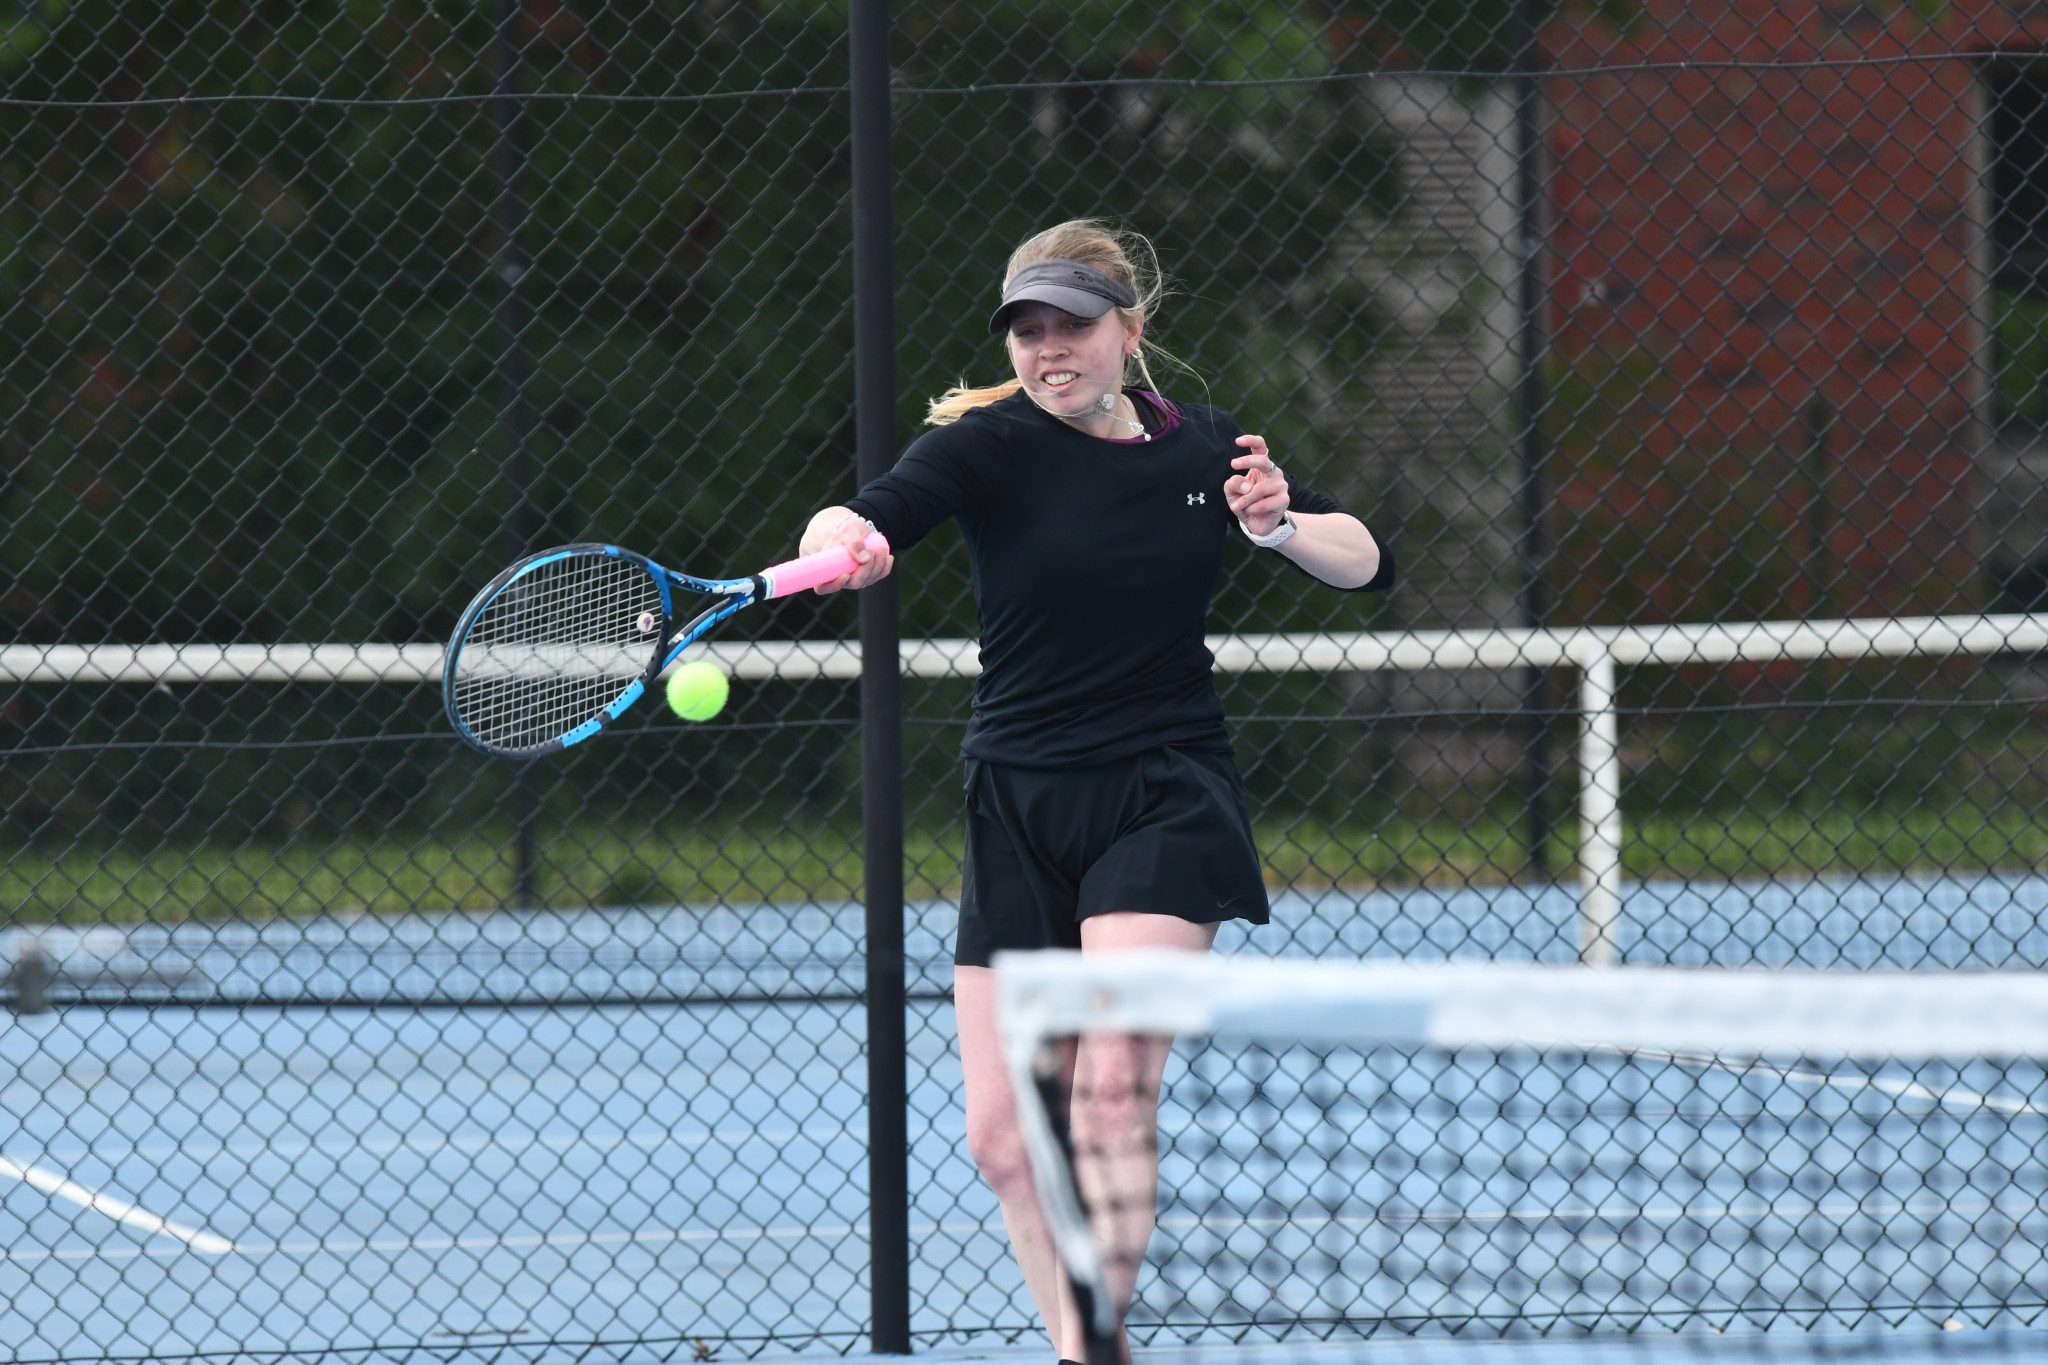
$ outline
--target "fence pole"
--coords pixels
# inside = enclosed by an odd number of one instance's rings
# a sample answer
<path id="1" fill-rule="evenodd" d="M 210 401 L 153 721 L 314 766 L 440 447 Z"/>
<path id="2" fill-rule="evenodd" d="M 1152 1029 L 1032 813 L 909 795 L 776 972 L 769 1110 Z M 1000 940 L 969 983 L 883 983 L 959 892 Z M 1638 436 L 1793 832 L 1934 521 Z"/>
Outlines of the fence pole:
<path id="1" fill-rule="evenodd" d="M 498 253 L 491 265 L 499 283 L 496 319 L 500 335 L 500 360 L 502 460 L 500 474 L 506 505 L 502 534 L 508 561 L 531 552 L 535 529 L 529 491 L 527 390 L 531 366 L 525 345 L 526 318 L 523 285 L 526 263 L 519 242 L 524 210 L 518 184 L 525 163 L 518 139 L 519 109 L 517 71 L 523 0 L 498 0 L 493 48 L 494 87 L 491 105 L 496 131 Z M 534 834 L 537 777 L 531 764 L 519 764 L 513 772 L 514 870 L 513 906 L 530 909 L 536 905 Z"/>
<path id="2" fill-rule="evenodd" d="M 1543 580 L 1544 435 L 1542 430 L 1543 380 L 1543 326 L 1541 133 L 1537 107 L 1542 88 L 1537 59 L 1538 0 L 1516 0 L 1513 71 L 1517 133 L 1521 324 L 1520 346 L 1522 365 L 1519 399 L 1522 528 L 1518 548 L 1522 571 L 1522 609 L 1526 625 L 1537 630 L 1546 624 L 1547 604 Z M 1525 794 L 1529 869 L 1540 877 L 1548 877 L 1551 830 L 1547 799 L 1551 780 L 1548 748 L 1550 688 L 1546 669 L 1529 665 L 1524 674 Z"/>
<path id="3" fill-rule="evenodd" d="M 899 619 L 897 587 L 891 578 L 861 592 L 863 782 L 871 1269 L 871 1349 L 878 1354 L 910 1353 L 906 1050 Z M 853 260 L 855 304 L 856 454 L 858 477 L 864 482 L 886 471 L 895 461 L 896 394 L 894 366 L 890 70 L 888 0 L 853 0 L 850 11 Z"/>
<path id="4" fill-rule="evenodd" d="M 1578 660 L 1580 675 L 1579 707 L 1581 714 L 1579 820 L 1580 831 L 1581 961 L 1588 966 L 1612 966 L 1616 956 L 1615 930 L 1619 911 L 1622 875 L 1621 769 L 1615 696 L 1615 661 L 1611 653 L 1596 646 Z"/>

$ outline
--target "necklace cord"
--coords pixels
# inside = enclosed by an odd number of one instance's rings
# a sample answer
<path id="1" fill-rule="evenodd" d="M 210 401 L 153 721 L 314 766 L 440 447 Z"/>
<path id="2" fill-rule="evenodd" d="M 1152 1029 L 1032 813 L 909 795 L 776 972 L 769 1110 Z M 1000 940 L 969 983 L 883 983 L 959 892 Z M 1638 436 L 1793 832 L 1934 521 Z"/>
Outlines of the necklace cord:
<path id="1" fill-rule="evenodd" d="M 1149 438 L 1149 434 L 1141 421 L 1117 416 L 1114 410 L 1117 395 L 1104 394 L 1098 402 L 1100 411 L 1111 420 L 1130 427 L 1136 432 Z M 1076 426 L 1076 419 L 1071 419 L 1054 412 L 1038 401 L 1027 387 L 1021 390 L 1029 400 L 1042 411 L 1066 425 Z M 1138 412 L 1135 400 L 1131 400 L 1134 418 Z"/>

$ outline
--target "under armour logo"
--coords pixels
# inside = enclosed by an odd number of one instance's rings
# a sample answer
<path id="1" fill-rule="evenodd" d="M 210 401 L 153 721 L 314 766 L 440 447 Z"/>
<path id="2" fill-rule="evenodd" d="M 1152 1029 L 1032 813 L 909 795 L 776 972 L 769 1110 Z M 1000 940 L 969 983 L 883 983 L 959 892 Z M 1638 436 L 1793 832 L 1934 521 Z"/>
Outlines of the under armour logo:
<path id="1" fill-rule="evenodd" d="M 1205 503 L 1205 494 L 1198 492 L 1186 494 L 1186 499 L 1187 505 L 1192 506 L 1203 504 Z"/>

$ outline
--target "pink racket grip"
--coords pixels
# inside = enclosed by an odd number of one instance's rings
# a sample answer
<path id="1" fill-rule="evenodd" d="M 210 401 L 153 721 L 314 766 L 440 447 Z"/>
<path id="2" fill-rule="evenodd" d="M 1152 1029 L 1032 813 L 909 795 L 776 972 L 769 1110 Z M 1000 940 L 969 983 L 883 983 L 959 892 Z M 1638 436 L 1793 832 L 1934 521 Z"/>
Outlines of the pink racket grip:
<path id="1" fill-rule="evenodd" d="M 835 546 L 825 551 L 766 568 L 758 575 L 766 586 L 765 599 L 774 599 L 813 588 L 853 573 L 857 566 L 851 552 L 845 546 Z M 878 531 L 865 538 L 866 548 L 879 555 L 888 551 L 888 541 Z"/>

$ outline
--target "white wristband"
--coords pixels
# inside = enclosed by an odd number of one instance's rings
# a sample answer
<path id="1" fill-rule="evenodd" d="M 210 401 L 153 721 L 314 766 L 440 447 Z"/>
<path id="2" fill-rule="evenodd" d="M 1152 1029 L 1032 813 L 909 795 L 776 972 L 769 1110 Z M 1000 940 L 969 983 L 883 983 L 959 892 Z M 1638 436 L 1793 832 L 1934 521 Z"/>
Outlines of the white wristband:
<path id="1" fill-rule="evenodd" d="M 1240 529 L 1253 544 L 1261 548 L 1275 549 L 1294 535 L 1298 528 L 1290 511 L 1282 511 L 1278 523 L 1272 531 L 1263 536 L 1253 534 L 1244 522 L 1238 522 Z"/>

